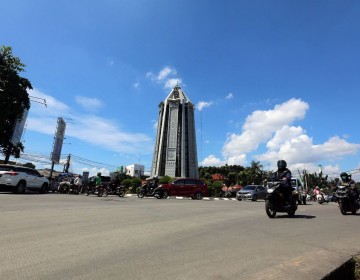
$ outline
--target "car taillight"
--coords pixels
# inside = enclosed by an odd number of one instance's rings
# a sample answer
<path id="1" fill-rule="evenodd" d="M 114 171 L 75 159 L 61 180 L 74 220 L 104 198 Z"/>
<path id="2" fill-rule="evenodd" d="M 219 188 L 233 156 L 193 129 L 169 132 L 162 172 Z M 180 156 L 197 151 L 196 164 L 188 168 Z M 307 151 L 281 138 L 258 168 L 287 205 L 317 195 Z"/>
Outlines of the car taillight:
<path id="1" fill-rule="evenodd" d="M 12 176 L 15 176 L 19 174 L 16 172 L 6 172 L 5 174 Z"/>

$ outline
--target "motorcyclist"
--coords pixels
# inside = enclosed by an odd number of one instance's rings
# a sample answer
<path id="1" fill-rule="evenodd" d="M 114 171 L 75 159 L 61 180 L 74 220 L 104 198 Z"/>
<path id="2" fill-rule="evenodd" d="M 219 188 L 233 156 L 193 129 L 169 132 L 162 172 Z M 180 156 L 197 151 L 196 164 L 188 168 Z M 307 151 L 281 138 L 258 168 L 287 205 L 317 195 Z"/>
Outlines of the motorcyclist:
<path id="1" fill-rule="evenodd" d="M 289 200 L 293 189 L 291 185 L 291 171 L 287 168 L 287 164 L 285 160 L 279 160 L 277 163 L 278 170 L 274 173 L 274 176 L 276 181 L 280 181 L 279 191 L 284 195 L 285 203 L 287 205 L 289 204 Z"/>
<path id="2" fill-rule="evenodd" d="M 100 188 L 101 184 L 101 172 L 98 172 L 96 177 L 95 180 L 95 188 Z"/>
<path id="3" fill-rule="evenodd" d="M 78 186 L 81 186 L 82 182 L 80 175 L 76 175 L 76 177 L 74 181 L 74 184 Z"/>
<path id="4" fill-rule="evenodd" d="M 325 200 L 323 191 L 317 186 L 316 186 L 313 192 L 314 200 L 315 202 L 317 198 L 317 195 L 321 195 L 323 200 Z"/>
<path id="5" fill-rule="evenodd" d="M 351 179 L 351 174 L 349 174 L 346 172 L 342 172 L 340 175 L 340 177 L 342 181 L 342 185 L 348 186 L 349 188 L 349 197 L 354 206 L 358 204 L 359 194 L 358 190 L 357 190 L 355 181 Z"/>
<path id="6" fill-rule="evenodd" d="M 154 191 L 158 186 L 158 181 L 159 183 L 158 176 L 154 176 L 153 179 L 154 180 L 150 183 L 149 190 L 150 193 L 153 193 Z"/>

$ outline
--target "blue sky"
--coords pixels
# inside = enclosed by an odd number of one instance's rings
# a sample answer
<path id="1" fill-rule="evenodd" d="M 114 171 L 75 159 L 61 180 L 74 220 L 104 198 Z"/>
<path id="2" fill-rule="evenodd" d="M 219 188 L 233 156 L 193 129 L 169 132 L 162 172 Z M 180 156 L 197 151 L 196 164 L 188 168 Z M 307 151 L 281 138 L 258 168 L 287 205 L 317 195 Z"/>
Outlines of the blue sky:
<path id="1" fill-rule="evenodd" d="M 199 165 L 241 164 L 248 167 L 252 160 L 260 161 L 266 169 L 273 169 L 278 159 L 286 159 L 294 174 L 299 170 L 318 171 L 321 164 L 324 173 L 336 178 L 339 172 L 359 169 L 360 134 L 357 123 L 358 118 L 360 63 L 360 1 L 229 1 L 202 0 L 194 1 L 137 0 L 77 1 L 13 0 L 2 3 L 0 22 L 0 45 L 12 46 L 14 55 L 19 57 L 27 66 L 23 76 L 30 80 L 34 88 L 29 95 L 46 99 L 48 107 L 32 102 L 23 139 L 25 147 L 23 158 L 28 161 L 34 156 L 43 160 L 35 164 L 40 168 L 48 167 L 57 117 L 63 117 L 67 123 L 65 144 L 62 149 L 63 159 L 69 154 L 73 154 L 72 169 L 75 173 L 84 170 L 109 172 L 118 166 L 140 163 L 150 170 L 157 120 L 158 104 L 166 97 L 177 82 L 197 108 L 195 112 Z"/>

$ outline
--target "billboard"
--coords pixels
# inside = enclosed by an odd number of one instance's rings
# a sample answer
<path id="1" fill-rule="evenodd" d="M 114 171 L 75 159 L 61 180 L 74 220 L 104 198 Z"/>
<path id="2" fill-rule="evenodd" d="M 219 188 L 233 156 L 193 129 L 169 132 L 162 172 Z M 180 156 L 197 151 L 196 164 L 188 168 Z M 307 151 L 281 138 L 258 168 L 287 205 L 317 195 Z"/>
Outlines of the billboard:
<path id="1" fill-rule="evenodd" d="M 66 124 L 64 120 L 60 117 L 59 117 L 57 121 L 57 127 L 54 139 L 53 148 L 51 154 L 51 160 L 56 163 L 59 163 L 62 146 L 65 133 Z"/>
<path id="2" fill-rule="evenodd" d="M 9 141 L 16 147 L 21 140 L 21 139 L 26 121 L 28 115 L 28 111 L 29 110 L 25 109 L 21 120 L 19 118 L 15 124 L 11 140 Z"/>

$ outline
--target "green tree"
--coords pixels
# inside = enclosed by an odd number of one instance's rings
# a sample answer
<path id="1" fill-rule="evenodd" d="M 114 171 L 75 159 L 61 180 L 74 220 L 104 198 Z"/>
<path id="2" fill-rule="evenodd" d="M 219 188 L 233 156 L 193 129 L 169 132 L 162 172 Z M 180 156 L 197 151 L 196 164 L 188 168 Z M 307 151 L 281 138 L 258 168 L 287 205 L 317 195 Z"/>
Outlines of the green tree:
<path id="1" fill-rule="evenodd" d="M 172 179 L 170 176 L 166 175 L 162 177 L 159 179 L 159 184 L 163 184 L 168 183 L 173 180 Z"/>
<path id="2" fill-rule="evenodd" d="M 140 186 L 141 186 L 141 179 L 137 178 L 133 178 L 131 181 L 131 185 L 133 189 L 135 189 Z"/>
<path id="3" fill-rule="evenodd" d="M 19 73 L 25 71 L 23 67 L 27 66 L 21 62 L 19 58 L 13 56 L 11 47 L 6 46 L 2 46 L 0 50 L 0 130 L 0 152 L 5 155 L 5 162 L 8 162 L 10 155 L 14 155 L 17 159 L 20 155 L 20 151 L 23 151 L 24 147 L 22 143 L 20 143 L 14 147 L 10 142 L 14 127 L 17 121 L 22 119 L 23 113 L 30 108 L 30 100 L 27 91 L 28 89 L 32 89 L 32 85 L 28 79 L 19 76 Z"/>
<path id="4" fill-rule="evenodd" d="M 125 179 L 121 181 L 121 185 L 122 185 L 127 189 L 129 189 L 130 188 L 132 183 L 130 179 Z"/>
<path id="5" fill-rule="evenodd" d="M 22 165 L 25 167 L 27 167 L 35 169 L 37 167 L 33 164 L 34 163 L 28 162 Z"/>
<path id="6" fill-rule="evenodd" d="M 217 181 L 213 182 L 212 186 L 213 192 L 213 196 L 220 196 L 221 192 L 222 192 L 223 182 L 221 181 Z"/>

